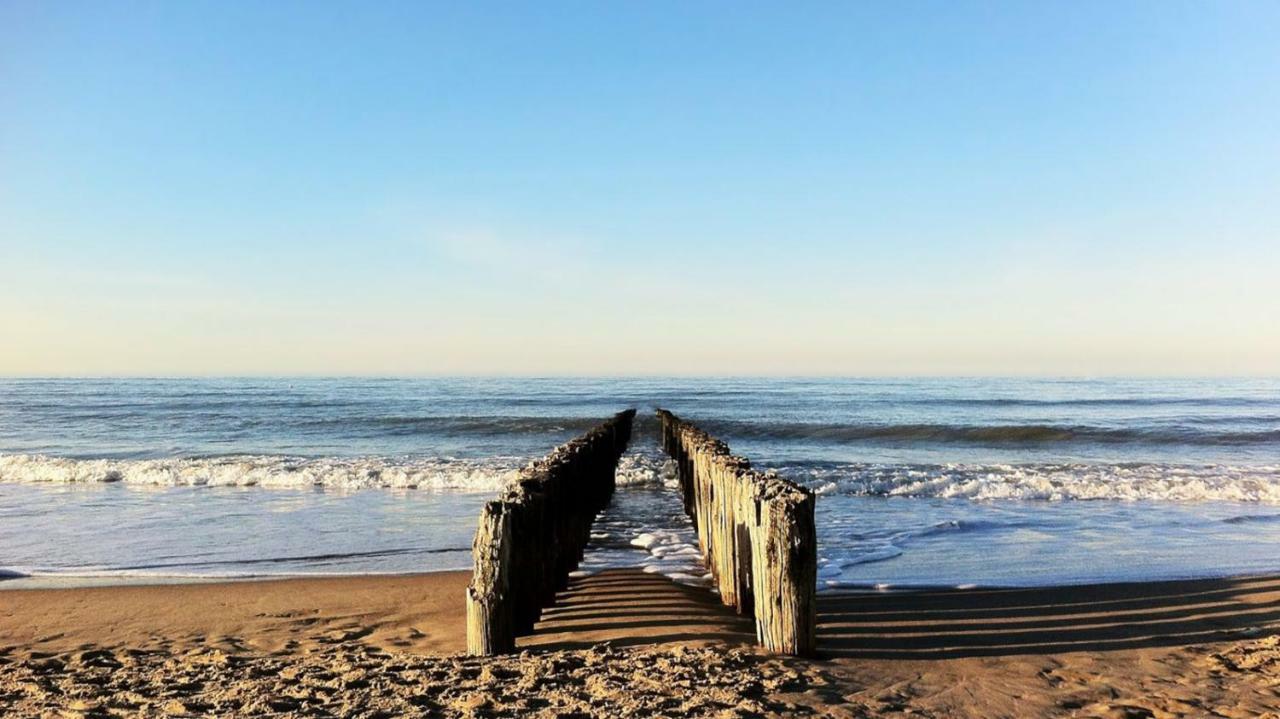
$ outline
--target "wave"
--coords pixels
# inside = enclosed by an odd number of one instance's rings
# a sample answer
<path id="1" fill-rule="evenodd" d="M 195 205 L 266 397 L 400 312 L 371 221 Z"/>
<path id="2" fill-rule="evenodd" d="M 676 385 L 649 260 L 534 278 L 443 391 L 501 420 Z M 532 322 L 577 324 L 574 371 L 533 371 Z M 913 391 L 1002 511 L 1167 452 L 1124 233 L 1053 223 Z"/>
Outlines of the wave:
<path id="1" fill-rule="evenodd" d="M 1226 501 L 1280 504 L 1280 465 L 1221 465 L 1049 463 L 1017 464 L 932 464 L 808 463 L 774 467 L 780 474 L 813 488 L 818 494 L 875 497 L 954 498 L 980 500 L 1008 499 L 1049 501 L 1076 500 Z M 362 457 L 313 459 L 281 456 L 243 456 L 161 459 L 78 459 L 22 454 L 0 454 L 0 482 L 33 484 L 114 483 L 156 487 L 209 486 L 285 488 L 323 487 L 342 490 L 399 489 L 490 492 L 497 490 L 526 463 L 523 457 L 496 457 L 483 459 Z M 622 457 L 615 476 L 619 486 L 677 487 L 674 464 L 655 448 L 637 448 Z M 975 531 L 982 527 L 963 526 L 935 528 L 939 531 Z"/>
<path id="2" fill-rule="evenodd" d="M 581 434 L 601 424 L 599 417 L 524 417 L 502 416 L 399 416 L 353 417 L 348 415 L 304 420 L 293 425 L 302 430 L 310 428 L 335 428 L 372 436 L 441 435 L 495 437 L 537 434 L 554 435 Z"/>
<path id="3" fill-rule="evenodd" d="M 615 480 L 618 486 L 663 486 L 671 488 L 678 487 L 675 463 L 656 447 L 634 447 L 620 457 L 615 476 Z"/>
<path id="4" fill-rule="evenodd" d="M 214 486 L 286 488 L 321 487 L 348 490 L 379 488 L 478 491 L 496 491 L 527 462 L 523 457 L 494 457 L 482 459 L 368 457 L 344 458 L 305 458 L 269 455 L 252 455 L 159 459 L 76 459 L 33 454 L 0 454 L 0 482 L 33 484 L 116 483 L 147 486 Z M 621 457 L 615 479 L 620 486 L 661 485 L 674 483 L 674 465 L 656 449 L 649 452 L 632 452 Z"/>
<path id="5" fill-rule="evenodd" d="M 474 436 L 546 435 L 581 434 L 599 425 L 600 417 L 498 416 L 464 415 L 448 416 L 394 415 L 360 416 L 348 412 L 335 416 L 314 416 L 297 418 L 272 414 L 244 415 L 242 401 L 239 405 L 229 402 L 228 406 L 238 411 L 224 412 L 222 408 L 205 405 L 193 405 L 188 408 L 175 407 L 168 412 L 171 417 L 182 408 L 187 411 L 178 415 L 186 419 L 197 417 L 223 421 L 230 420 L 245 428 L 286 426 L 302 431 L 335 429 L 357 433 L 366 436 L 441 435 Z M 126 406 L 113 405 L 102 409 L 82 407 L 59 411 L 59 418 L 76 421 L 136 421 L 146 418 L 153 407 L 141 406 L 135 411 Z M 336 408 L 326 404 L 326 410 Z"/>
<path id="6" fill-rule="evenodd" d="M 1239 515 L 1226 518 L 1221 520 L 1223 523 L 1232 524 L 1272 523 L 1280 521 L 1280 514 L 1250 514 L 1248 515 Z"/>
<path id="7" fill-rule="evenodd" d="M 1003 522 L 984 520 L 948 520 L 917 531 L 908 533 L 912 537 L 926 537 L 942 535 L 1000 532 L 1030 526 L 1027 522 Z"/>
<path id="8" fill-rule="evenodd" d="M 153 486 L 251 486 L 292 488 L 316 486 L 351 490 L 373 488 L 440 489 L 483 491 L 496 490 L 524 464 L 524 458 L 500 457 L 477 460 L 449 458 L 305 458 L 263 455 L 160 459 L 77 459 L 25 454 L 0 455 L 0 482 L 19 483 L 113 483 Z"/>
<path id="9" fill-rule="evenodd" d="M 859 565 L 877 563 L 891 560 L 901 556 L 905 550 L 893 544 L 887 544 L 883 546 L 871 549 L 864 549 L 858 552 L 833 561 L 827 560 L 820 569 L 820 574 L 826 576 L 832 574 L 839 574 L 839 570 Z"/>
<path id="10" fill-rule="evenodd" d="M 1209 407 L 1266 407 L 1274 405 L 1272 399 L 1242 397 L 1131 397 L 1046 399 L 1025 397 L 1019 398 L 950 398 L 946 397 L 926 398 L 908 398 L 894 397 L 883 400 L 888 404 L 902 404 L 932 406 L 1001 407 L 1169 407 L 1186 406 L 1198 408 Z"/>
<path id="11" fill-rule="evenodd" d="M 1280 429 L 1252 431 L 1223 431 L 1184 426 L 1167 426 L 1144 428 L 1118 428 L 1097 426 L 1038 424 L 1006 425 L 908 424 L 758 423 L 720 420 L 703 423 L 711 434 L 724 435 L 727 439 L 740 438 L 775 440 L 870 441 L 917 443 L 964 443 L 984 445 L 1026 445 L 1080 442 L 1105 443 L 1244 445 L 1280 442 Z"/>
<path id="12" fill-rule="evenodd" d="M 332 553 L 226 560 L 212 560 L 157 562 L 109 567 L 98 567 L 86 568 L 68 567 L 61 570 L 67 572 L 83 571 L 110 572 L 123 572 L 175 568 L 185 568 L 191 570 L 208 568 L 302 563 L 313 565 L 347 562 L 365 559 L 424 554 L 469 553 L 473 549 L 469 546 L 435 548 L 421 547 L 385 549 L 339 553 Z"/>
<path id="13" fill-rule="evenodd" d="M 986 500 L 1064 501 L 1069 500 L 1169 501 L 1184 502 L 1223 501 L 1280 504 L 1280 465 L 1256 466 L 1211 465 L 1047 463 L 1043 464 L 993 465 L 955 464 L 931 465 L 857 464 L 776 468 L 783 475 L 807 485 L 820 494 L 877 497 L 905 497 Z"/>

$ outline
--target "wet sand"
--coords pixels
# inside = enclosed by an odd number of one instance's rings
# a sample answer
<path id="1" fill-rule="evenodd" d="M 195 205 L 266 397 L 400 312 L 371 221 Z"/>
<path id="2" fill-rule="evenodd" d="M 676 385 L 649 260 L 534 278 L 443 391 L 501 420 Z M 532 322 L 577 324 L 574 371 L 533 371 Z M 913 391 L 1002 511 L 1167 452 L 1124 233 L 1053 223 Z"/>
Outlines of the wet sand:
<path id="1" fill-rule="evenodd" d="M 753 650 L 751 623 L 720 606 L 713 595 L 649 574 L 618 569 L 576 581 L 514 656 L 492 659 L 463 658 L 462 573 L 172 585 L 0 591 L 0 716 L 621 716 L 960 716 L 1237 717 L 1280 716 L 1280 578 L 1255 578 L 1074 587 L 823 596 L 820 611 L 820 656 L 812 659 L 773 658 Z"/>

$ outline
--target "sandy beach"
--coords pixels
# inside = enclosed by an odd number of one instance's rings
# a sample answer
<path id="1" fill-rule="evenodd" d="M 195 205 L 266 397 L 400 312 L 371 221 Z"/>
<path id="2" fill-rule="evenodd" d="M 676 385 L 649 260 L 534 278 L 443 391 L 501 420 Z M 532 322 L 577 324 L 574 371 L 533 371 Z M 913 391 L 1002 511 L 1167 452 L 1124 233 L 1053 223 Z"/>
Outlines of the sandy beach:
<path id="1" fill-rule="evenodd" d="M 0 709 L 5 716 L 577 716 L 919 716 L 1245 717 L 1280 716 L 1280 650 L 1275 627 L 1280 615 L 1280 577 L 1019 589 L 823 595 L 819 616 L 821 656 L 809 660 L 765 656 L 752 647 L 751 624 L 724 609 L 711 594 L 636 571 L 616 570 L 575 580 L 515 655 L 488 660 L 464 657 L 463 572 L 170 585 L 0 591 Z"/>

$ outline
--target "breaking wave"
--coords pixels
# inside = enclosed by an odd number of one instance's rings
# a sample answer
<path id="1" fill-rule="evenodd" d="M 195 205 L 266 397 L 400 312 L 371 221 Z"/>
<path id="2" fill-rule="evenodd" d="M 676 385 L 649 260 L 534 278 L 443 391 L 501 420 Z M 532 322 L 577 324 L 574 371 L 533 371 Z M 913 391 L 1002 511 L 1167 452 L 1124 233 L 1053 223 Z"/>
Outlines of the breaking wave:
<path id="1" fill-rule="evenodd" d="M 778 468 L 781 474 L 813 488 L 817 493 L 862 496 L 946 498 L 981 500 L 1007 499 L 1049 501 L 1077 500 L 1164 501 L 1188 502 L 1223 501 L 1280 504 L 1280 465 L 1264 466 L 1070 463 L 1066 464 L 973 465 L 969 464 L 919 465 L 857 464 Z"/>
<path id="2" fill-rule="evenodd" d="M 494 491 L 523 464 L 523 458 L 504 457 L 475 460 L 448 458 L 304 458 L 262 455 L 192 458 L 127 460 L 107 459 L 78 459 L 22 454 L 0 455 L 0 482 L 27 483 L 119 483 L 154 486 L 253 486 L 289 488 L 318 486 L 341 489 L 392 488 Z"/>
<path id="3" fill-rule="evenodd" d="M 583 433 L 600 424 L 600 418 L 584 417 L 469 416 L 396 416 L 354 417 L 340 417 L 312 419 L 297 424 L 301 427 L 339 427 L 346 431 L 370 433 L 377 435 L 418 435 L 505 436 L 516 434 L 544 434 Z"/>
<path id="4" fill-rule="evenodd" d="M 678 487 L 675 464 L 656 446 L 643 445 L 632 447 L 620 457 L 615 476 L 618 486 L 662 486 L 672 488 Z"/>
<path id="5" fill-rule="evenodd" d="M 496 491 L 526 463 L 526 457 L 495 457 L 482 459 L 361 457 L 353 458 L 306 458 L 266 455 L 157 459 L 76 459 L 33 454 L 0 454 L 0 483 L 116 483 L 149 486 L 216 486 L 285 488 L 320 487 L 350 490 L 377 488 L 477 491 Z M 624 454 L 615 474 L 619 485 L 658 485 L 673 481 L 673 470 L 664 456 L 658 450 Z"/>

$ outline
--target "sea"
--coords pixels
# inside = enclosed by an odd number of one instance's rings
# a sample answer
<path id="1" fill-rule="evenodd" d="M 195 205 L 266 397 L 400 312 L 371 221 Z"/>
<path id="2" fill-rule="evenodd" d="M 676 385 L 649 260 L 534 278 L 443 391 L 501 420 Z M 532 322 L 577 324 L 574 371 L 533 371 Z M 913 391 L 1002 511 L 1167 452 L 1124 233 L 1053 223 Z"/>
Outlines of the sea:
<path id="1" fill-rule="evenodd" d="M 471 540 L 480 508 L 517 469 L 625 407 L 639 410 L 632 442 L 618 469 L 619 490 L 595 527 L 582 572 L 632 565 L 694 585 L 708 582 L 666 458 L 658 446 L 653 409 L 663 407 L 696 422 L 762 469 L 770 469 L 815 491 L 821 590 L 887 591 L 922 587 L 1023 586 L 1238 575 L 1280 571 L 1280 379 L 907 378 L 285 378 L 0 379 L 0 588 L 433 571 L 469 568 Z"/>

